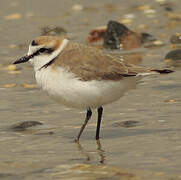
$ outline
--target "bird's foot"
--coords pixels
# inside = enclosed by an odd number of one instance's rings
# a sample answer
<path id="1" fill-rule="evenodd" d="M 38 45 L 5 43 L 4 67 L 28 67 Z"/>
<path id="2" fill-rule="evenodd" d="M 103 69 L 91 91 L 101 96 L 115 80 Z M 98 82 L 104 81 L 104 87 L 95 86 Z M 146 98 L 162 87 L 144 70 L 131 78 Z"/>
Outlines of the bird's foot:
<path id="1" fill-rule="evenodd" d="M 75 137 L 74 142 L 78 143 L 76 142 L 79 142 L 79 140 L 80 139 L 76 138 Z"/>

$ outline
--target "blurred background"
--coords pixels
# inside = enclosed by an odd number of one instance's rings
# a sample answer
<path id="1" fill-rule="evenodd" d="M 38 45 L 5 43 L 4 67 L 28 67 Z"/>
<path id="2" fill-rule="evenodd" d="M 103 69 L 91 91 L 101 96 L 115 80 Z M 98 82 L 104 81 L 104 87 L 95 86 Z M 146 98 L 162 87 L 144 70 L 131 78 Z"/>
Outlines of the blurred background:
<path id="1" fill-rule="evenodd" d="M 181 4 L 180 0 L 126 0 L 115 1 L 103 0 L 99 1 L 90 0 L 1 0 L 0 23 L 0 139 L 0 179 L 70 179 L 74 180 L 87 179 L 108 179 L 113 180 L 122 179 L 181 179 L 180 169 L 181 163 L 181 126 L 180 115 L 181 99 L 180 95 L 181 85 L 180 79 L 181 75 L 180 66 L 181 55 L 180 50 Z M 29 43 L 36 37 L 41 35 L 65 35 L 74 41 L 95 46 L 111 53 L 115 53 L 133 63 L 155 68 L 170 68 L 177 71 L 169 75 L 147 77 L 142 80 L 135 90 L 131 91 L 118 101 L 105 107 L 101 131 L 101 142 L 94 141 L 96 125 L 96 110 L 81 139 L 80 144 L 74 143 L 73 139 L 79 130 L 86 112 L 67 108 L 54 102 L 36 86 L 33 69 L 28 63 L 17 66 L 10 65 L 13 61 L 27 53 Z M 106 31 L 107 25 L 111 19 L 123 24 L 130 29 L 132 34 L 139 38 L 141 33 L 149 34 L 145 44 L 140 39 L 137 47 L 123 48 L 115 50 L 103 48 L 103 39 L 97 42 L 91 42 L 89 38 L 93 36 L 92 32 Z"/>

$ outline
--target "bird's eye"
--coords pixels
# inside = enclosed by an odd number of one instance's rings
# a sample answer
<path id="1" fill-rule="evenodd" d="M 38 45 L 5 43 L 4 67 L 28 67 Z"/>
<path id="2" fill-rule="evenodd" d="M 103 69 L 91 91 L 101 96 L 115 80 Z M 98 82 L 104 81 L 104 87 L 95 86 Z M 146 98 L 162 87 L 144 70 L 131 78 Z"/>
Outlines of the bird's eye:
<path id="1" fill-rule="evenodd" d="M 50 54 L 54 51 L 50 48 L 41 48 L 37 51 L 40 53 L 46 53 Z"/>
<path id="2" fill-rule="evenodd" d="M 33 40 L 31 44 L 33 46 L 37 46 L 38 44 Z"/>
<path id="3" fill-rule="evenodd" d="M 48 50 L 45 48 L 41 48 L 40 50 L 39 48 L 39 53 L 42 53 Z"/>

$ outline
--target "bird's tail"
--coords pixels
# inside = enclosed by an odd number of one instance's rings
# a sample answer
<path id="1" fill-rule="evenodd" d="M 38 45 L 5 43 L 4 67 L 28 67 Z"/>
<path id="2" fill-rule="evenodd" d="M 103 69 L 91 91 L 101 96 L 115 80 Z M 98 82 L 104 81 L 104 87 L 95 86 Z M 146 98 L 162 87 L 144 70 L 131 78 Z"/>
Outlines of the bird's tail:
<path id="1" fill-rule="evenodd" d="M 174 72 L 173 70 L 167 69 L 153 69 L 150 71 L 156 72 L 162 74 L 166 74 Z"/>

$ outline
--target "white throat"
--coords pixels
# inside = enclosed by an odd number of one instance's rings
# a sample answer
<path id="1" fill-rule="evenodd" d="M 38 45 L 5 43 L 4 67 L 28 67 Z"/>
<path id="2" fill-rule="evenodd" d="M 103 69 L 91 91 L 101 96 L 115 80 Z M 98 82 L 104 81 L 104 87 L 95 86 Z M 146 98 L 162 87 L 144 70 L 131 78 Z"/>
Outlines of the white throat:
<path id="1" fill-rule="evenodd" d="M 61 51 L 65 48 L 68 43 L 69 40 L 68 39 L 64 39 L 62 43 L 59 48 L 50 55 L 42 55 L 36 56 L 29 61 L 33 64 L 35 72 L 37 71 L 43 66 L 49 62 L 61 53 Z M 28 54 L 32 53 L 32 47 L 30 44 L 29 49 L 29 50 Z"/>

